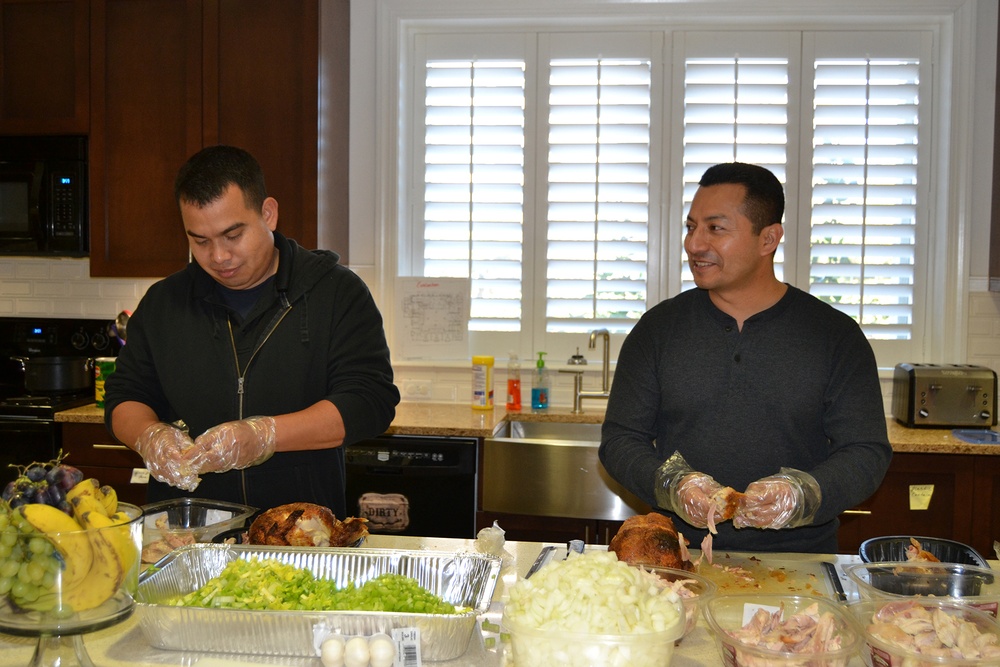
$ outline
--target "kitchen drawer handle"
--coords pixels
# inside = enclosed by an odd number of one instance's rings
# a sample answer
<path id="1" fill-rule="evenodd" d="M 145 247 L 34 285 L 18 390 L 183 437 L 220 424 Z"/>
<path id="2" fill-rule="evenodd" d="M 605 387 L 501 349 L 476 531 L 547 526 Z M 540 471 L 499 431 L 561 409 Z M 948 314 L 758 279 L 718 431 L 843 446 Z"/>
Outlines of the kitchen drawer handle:
<path id="1" fill-rule="evenodd" d="M 118 444 L 109 444 L 93 443 L 92 446 L 95 449 L 123 450 L 130 450 L 130 448 L 124 445 Z"/>
<path id="2" fill-rule="evenodd" d="M 846 510 L 842 512 L 842 514 L 851 515 L 862 515 L 866 516 L 872 514 L 872 511 L 868 510 Z"/>

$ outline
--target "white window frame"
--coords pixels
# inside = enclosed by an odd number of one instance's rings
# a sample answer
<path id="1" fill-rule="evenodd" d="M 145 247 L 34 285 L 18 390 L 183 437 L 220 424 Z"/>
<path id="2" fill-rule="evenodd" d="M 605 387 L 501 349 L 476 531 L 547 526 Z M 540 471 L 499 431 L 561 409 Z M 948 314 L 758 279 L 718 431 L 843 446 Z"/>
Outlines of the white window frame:
<path id="1" fill-rule="evenodd" d="M 352 35 L 366 30 L 367 43 L 358 45 L 352 37 L 352 64 L 366 57 L 373 66 L 370 78 L 362 76 L 367 67 L 352 67 L 351 222 L 350 266 L 367 279 L 384 313 L 388 338 L 393 345 L 397 239 L 397 222 L 406 212 L 407 192 L 398 177 L 400 139 L 409 121 L 399 115 L 410 92 L 401 87 L 412 32 L 449 24 L 457 30 L 468 30 L 470 25 L 490 25 L 496 30 L 542 24 L 549 30 L 613 29 L 617 25 L 641 23 L 690 30 L 746 29 L 754 24 L 763 30 L 826 30 L 835 21 L 838 31 L 847 27 L 928 30 L 934 34 L 935 89 L 931 100 L 921 102 L 932 106 L 932 189 L 925 205 L 933 222 L 927 231 L 926 246 L 934 249 L 922 279 L 928 284 L 914 310 L 936 314 L 921 324 L 921 335 L 909 359 L 878 358 L 884 368 L 901 361 L 935 361 L 965 358 L 965 331 L 948 323 L 964 322 L 968 288 L 968 242 L 972 193 L 974 76 L 977 0 L 889 0 L 841 9 L 813 0 L 791 0 L 777 4 L 766 14 L 741 2 L 621 2 L 601 0 L 583 6 L 558 0 L 509 0 L 505 2 L 429 0 L 353 0 L 352 5 Z M 671 250 L 679 241 L 680 225 L 667 224 L 657 252 L 663 269 L 650 291 L 653 304 L 676 290 L 671 284 L 680 261 Z M 662 211 L 651 211 L 651 219 L 680 220 L 676 192 Z M 467 364 L 468 354 L 484 350 L 470 342 L 470 348 L 449 356 L 454 363 Z M 664 187 L 674 191 L 679 187 L 679 176 L 664 168 Z M 570 349 L 549 351 L 556 363 Z M 505 350 L 489 349 L 502 359 Z M 799 201 L 797 215 L 809 203 Z M 615 355 L 620 339 L 612 346 Z"/>

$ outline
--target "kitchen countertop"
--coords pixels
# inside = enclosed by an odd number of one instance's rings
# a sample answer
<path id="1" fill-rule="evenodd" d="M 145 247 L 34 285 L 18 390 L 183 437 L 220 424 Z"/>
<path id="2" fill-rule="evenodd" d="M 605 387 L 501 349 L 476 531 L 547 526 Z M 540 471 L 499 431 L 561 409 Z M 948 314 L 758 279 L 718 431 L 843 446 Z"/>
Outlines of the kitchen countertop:
<path id="1" fill-rule="evenodd" d="M 248 655 L 206 654 L 156 649 L 149 644 L 141 628 L 136 614 L 121 624 L 83 636 L 84 644 L 94 663 L 106 667 L 228 667 L 266 665 L 284 665 L 290 667 L 322 667 L 318 658 L 282 658 Z M 509 587 L 525 575 L 546 544 L 530 542 L 507 542 L 504 546 L 512 561 L 502 569 L 490 610 L 480 619 L 499 623 Z M 698 626 L 682 641 L 675 653 L 671 667 L 714 667 L 720 664 L 719 655 L 714 641 L 703 619 L 699 619 Z M 366 548 L 433 550 L 457 552 L 475 550 L 475 541 L 470 539 L 436 538 L 372 535 L 365 544 Z M 466 654 L 454 660 L 424 663 L 429 667 L 500 667 L 502 660 L 499 650 L 487 648 L 483 635 L 482 624 L 478 622 Z M 28 664 L 36 643 L 34 639 L 0 634 L 0 664 Z M 860 562 L 857 556 L 827 556 L 804 554 L 768 554 L 768 558 L 783 560 L 817 561 L 835 559 L 838 565 Z M 849 599 L 857 597 L 848 580 L 843 579 Z M 861 658 L 851 661 L 850 667 L 862 667 Z M 1000 567 L 1000 563 L 992 562 L 991 567 Z"/>
<path id="2" fill-rule="evenodd" d="M 477 437 L 486 438 L 493 436 L 507 419 L 577 423 L 603 423 L 603 409 L 585 408 L 584 414 L 573 414 L 570 407 L 552 407 L 544 411 L 528 410 L 508 413 L 503 406 L 497 406 L 492 410 L 476 410 L 465 404 L 402 402 L 397 406 L 395 419 L 387 430 L 388 434 Z M 888 436 L 895 452 L 941 454 L 1000 455 L 1000 444 L 978 444 L 965 442 L 955 437 L 950 429 L 907 428 L 892 418 L 887 418 Z M 104 424 L 104 410 L 92 404 L 57 413 L 54 419 L 59 422 Z"/>

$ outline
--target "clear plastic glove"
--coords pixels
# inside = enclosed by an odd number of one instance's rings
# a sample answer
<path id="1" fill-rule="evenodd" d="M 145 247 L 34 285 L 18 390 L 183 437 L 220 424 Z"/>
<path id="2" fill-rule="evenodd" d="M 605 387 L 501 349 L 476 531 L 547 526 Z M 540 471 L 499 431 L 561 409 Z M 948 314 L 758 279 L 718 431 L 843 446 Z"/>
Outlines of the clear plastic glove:
<path id="1" fill-rule="evenodd" d="M 149 472 L 155 479 L 186 491 L 194 491 L 200 482 L 197 472 L 189 465 L 188 454 L 194 444 L 188 433 L 164 422 L 156 422 L 149 427 L 140 435 L 133 448 L 142 457 Z"/>
<path id="2" fill-rule="evenodd" d="M 209 429 L 195 439 L 192 454 L 189 459 L 192 467 L 197 473 L 222 472 L 234 469 L 242 469 L 262 463 L 268 459 L 274 452 L 276 444 L 276 429 L 273 417 L 253 417 L 253 418 L 223 423 Z"/>
<path id="3" fill-rule="evenodd" d="M 766 477 L 751 483 L 747 488 L 745 494 L 737 508 L 733 521 L 735 528 L 751 527 L 769 529 L 795 528 L 812 522 L 821 504 L 822 494 L 818 482 L 809 474 L 798 470 L 782 467 L 778 474 Z"/>
<path id="4" fill-rule="evenodd" d="M 693 470 L 680 453 L 676 451 L 657 469 L 654 495 L 659 506 L 676 514 L 687 523 L 699 528 L 708 528 L 709 512 L 714 511 L 713 495 L 724 488 L 709 475 Z"/>

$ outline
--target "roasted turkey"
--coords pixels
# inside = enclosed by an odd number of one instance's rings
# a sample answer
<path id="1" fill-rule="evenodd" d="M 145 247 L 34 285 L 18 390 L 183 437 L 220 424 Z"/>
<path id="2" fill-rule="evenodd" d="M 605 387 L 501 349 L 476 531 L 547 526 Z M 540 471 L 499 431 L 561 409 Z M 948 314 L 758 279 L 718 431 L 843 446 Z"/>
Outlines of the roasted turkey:
<path id="1" fill-rule="evenodd" d="M 336 547 L 349 546 L 368 535 L 367 518 L 350 518 L 340 521 L 329 508 L 312 503 L 298 502 L 272 508 L 259 515 L 252 523 L 248 532 L 249 543 L 253 545 L 282 546 Z"/>
<path id="2" fill-rule="evenodd" d="M 615 552 L 619 560 L 632 564 L 642 564 L 693 571 L 694 567 L 687 557 L 686 540 L 677 532 L 671 519 L 661 514 L 653 512 L 645 515 L 631 517 L 625 521 L 610 543 L 609 550 Z"/>

